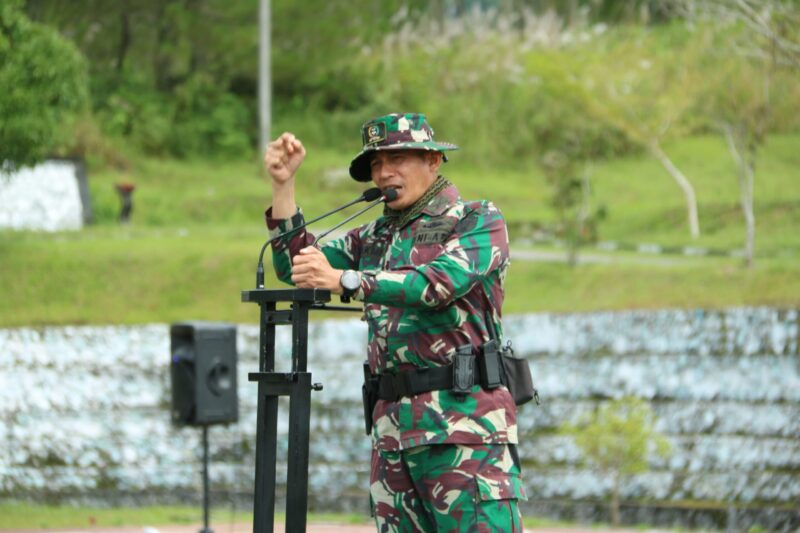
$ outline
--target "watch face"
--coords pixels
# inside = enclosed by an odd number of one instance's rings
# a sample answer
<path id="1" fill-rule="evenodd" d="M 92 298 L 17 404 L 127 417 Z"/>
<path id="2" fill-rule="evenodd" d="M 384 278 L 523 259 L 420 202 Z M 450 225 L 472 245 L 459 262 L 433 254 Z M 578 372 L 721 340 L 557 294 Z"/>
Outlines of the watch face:
<path id="1" fill-rule="evenodd" d="M 343 288 L 350 291 L 354 291 L 358 289 L 360 284 L 360 278 L 359 274 L 355 271 L 351 270 L 347 270 L 342 274 L 340 282 Z"/>

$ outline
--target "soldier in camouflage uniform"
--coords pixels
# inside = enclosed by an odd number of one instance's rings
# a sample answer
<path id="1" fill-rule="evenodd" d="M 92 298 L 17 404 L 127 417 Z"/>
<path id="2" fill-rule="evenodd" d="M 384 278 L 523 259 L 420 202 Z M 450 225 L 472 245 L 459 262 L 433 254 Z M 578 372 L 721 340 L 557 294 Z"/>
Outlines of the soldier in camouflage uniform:
<path id="1" fill-rule="evenodd" d="M 324 288 L 363 302 L 368 326 L 368 368 L 381 385 L 381 395 L 371 412 L 373 446 L 370 491 L 378 531 L 522 531 L 518 500 L 525 498 L 515 446 L 517 442 L 516 406 L 506 387 L 484 388 L 478 382 L 459 394 L 448 388 L 437 390 L 410 390 L 399 385 L 406 375 L 449 375 L 459 346 L 479 347 L 500 330 L 503 283 L 509 260 L 506 224 L 499 210 L 490 201 L 462 201 L 455 186 L 438 173 L 445 151 L 457 149 L 455 145 L 435 141 L 424 114 L 392 114 L 371 120 L 362 126 L 363 149 L 351 162 L 350 173 L 354 180 L 373 183 L 382 190 L 395 189 L 398 197 L 387 203 L 382 217 L 318 248 L 310 245 L 315 238 L 303 229 L 273 243 L 273 262 L 278 278 L 299 287 Z M 265 217 L 273 237 L 303 223 L 302 211 L 294 204 L 294 178 L 306 152 L 301 142 L 288 132 L 269 144 L 264 162 L 272 178 L 273 202 Z"/>

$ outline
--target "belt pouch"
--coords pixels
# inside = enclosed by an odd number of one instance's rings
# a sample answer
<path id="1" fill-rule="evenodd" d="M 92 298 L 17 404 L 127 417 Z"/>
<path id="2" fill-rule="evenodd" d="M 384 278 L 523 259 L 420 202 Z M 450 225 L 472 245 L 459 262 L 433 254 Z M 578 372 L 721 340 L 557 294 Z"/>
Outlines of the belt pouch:
<path id="1" fill-rule="evenodd" d="M 371 374 L 369 366 L 366 361 L 363 366 L 364 370 L 364 383 L 362 386 L 362 398 L 364 414 L 364 418 L 366 435 L 370 436 L 373 424 L 372 414 L 377 401 L 377 394 L 375 378 Z"/>
<path id="2" fill-rule="evenodd" d="M 516 405 L 521 405 L 528 402 L 532 399 L 536 399 L 536 403 L 539 403 L 538 391 L 533 384 L 530 368 L 527 359 L 514 357 L 514 353 L 509 343 L 503 350 L 501 359 L 506 380 L 506 385 L 513 398 Z"/>
<path id="3" fill-rule="evenodd" d="M 457 395 L 465 395 L 471 392 L 471 389 L 474 383 L 474 361 L 475 357 L 472 353 L 472 345 L 465 345 L 458 348 L 453 361 L 453 383 L 452 392 Z"/>
<path id="4" fill-rule="evenodd" d="M 497 388 L 502 384 L 498 348 L 498 342 L 493 339 L 482 345 L 481 354 L 478 360 L 480 364 L 482 385 L 485 389 L 489 390 Z"/>

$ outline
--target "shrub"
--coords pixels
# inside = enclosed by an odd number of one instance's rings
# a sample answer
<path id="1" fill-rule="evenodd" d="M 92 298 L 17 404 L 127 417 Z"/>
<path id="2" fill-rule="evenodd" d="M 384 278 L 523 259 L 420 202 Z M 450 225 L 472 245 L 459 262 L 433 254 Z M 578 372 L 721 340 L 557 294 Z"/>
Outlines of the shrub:
<path id="1" fill-rule="evenodd" d="M 251 149 L 254 117 L 240 99 L 215 85 L 208 77 L 198 73 L 176 87 L 173 95 L 154 90 L 147 82 L 129 78 L 120 83 L 99 107 L 98 114 L 106 132 L 115 137 L 125 139 L 146 153 L 154 155 L 169 155 L 181 157 L 204 155 L 214 155 L 231 158 L 243 155 Z"/>
<path id="2" fill-rule="evenodd" d="M 22 13 L 20 0 L 8 0 L 0 4 L 0 110 L 0 162 L 9 161 L 18 165 L 32 164 L 46 157 L 64 137 L 68 130 L 66 126 L 85 108 L 88 96 L 88 81 L 84 60 L 75 47 L 50 28 L 32 22 Z"/>
<path id="3" fill-rule="evenodd" d="M 630 146 L 618 131 L 594 120 L 587 113 L 579 92 L 570 89 L 570 47 L 593 40 L 599 31 L 584 25 L 567 28 L 554 15 L 538 16 L 526 11 L 509 15 L 496 12 L 480 13 L 476 12 L 440 22 L 430 19 L 410 20 L 386 37 L 380 50 L 371 52 L 362 60 L 365 65 L 364 77 L 369 85 L 374 104 L 387 110 L 413 111 L 420 110 L 427 113 L 444 138 L 471 147 L 465 158 L 491 165 L 516 159 L 528 163 L 564 139 L 562 132 L 567 126 L 570 135 L 579 134 L 595 156 L 604 157 L 629 150 Z"/>
<path id="4" fill-rule="evenodd" d="M 177 87 L 175 92 L 173 126 L 170 137 L 167 144 L 173 154 L 180 156 L 214 154 L 226 157 L 234 157 L 242 155 L 250 149 L 252 140 L 247 132 L 252 131 L 255 117 L 251 117 L 247 107 L 236 97 L 222 90 L 207 76 L 198 73 Z"/>

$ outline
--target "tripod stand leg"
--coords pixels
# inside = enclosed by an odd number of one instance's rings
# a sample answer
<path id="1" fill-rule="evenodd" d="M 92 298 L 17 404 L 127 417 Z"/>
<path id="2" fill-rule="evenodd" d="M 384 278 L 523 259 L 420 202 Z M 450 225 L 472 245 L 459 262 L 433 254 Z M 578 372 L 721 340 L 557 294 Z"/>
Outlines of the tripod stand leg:
<path id="1" fill-rule="evenodd" d="M 286 525 L 286 533 L 305 532 L 306 528 L 307 512 L 310 420 L 311 374 L 306 372 L 297 373 L 298 381 L 292 389 L 290 404 L 289 423 L 289 448 L 287 480 Z"/>
<path id="2" fill-rule="evenodd" d="M 257 418 L 255 492 L 254 499 L 254 514 L 253 533 L 272 533 L 274 528 L 275 494 L 278 408 L 278 397 L 266 395 L 266 384 L 261 381 L 258 385 L 259 398 Z"/>
<path id="3" fill-rule="evenodd" d="M 202 433 L 203 455 L 203 520 L 204 526 L 200 533 L 213 533 L 209 526 L 209 510 L 210 506 L 208 466 L 209 460 L 208 431 L 208 425 L 204 425 Z"/>

